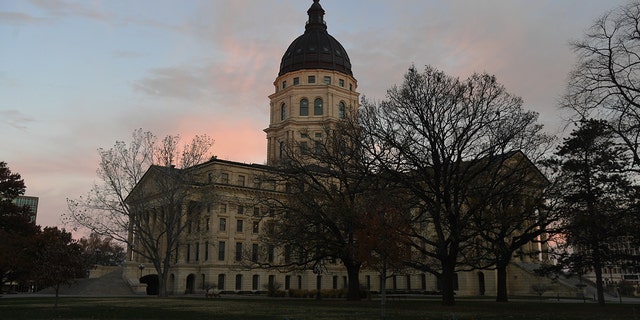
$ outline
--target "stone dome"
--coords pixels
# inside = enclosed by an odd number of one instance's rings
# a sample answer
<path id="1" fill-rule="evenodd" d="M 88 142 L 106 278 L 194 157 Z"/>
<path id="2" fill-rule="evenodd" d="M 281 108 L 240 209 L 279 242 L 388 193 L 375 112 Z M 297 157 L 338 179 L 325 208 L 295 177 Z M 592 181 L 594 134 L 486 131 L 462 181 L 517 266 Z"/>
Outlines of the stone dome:
<path id="1" fill-rule="evenodd" d="M 321 69 L 338 71 L 352 76 L 352 73 L 350 60 L 343 46 L 332 36 L 327 31 L 327 27 L 323 18 L 325 12 L 319 3 L 319 0 L 314 0 L 312 5 L 308 11 L 309 19 L 306 24 L 304 34 L 295 39 L 289 46 L 281 60 L 279 76 L 289 72 L 306 69 Z"/>

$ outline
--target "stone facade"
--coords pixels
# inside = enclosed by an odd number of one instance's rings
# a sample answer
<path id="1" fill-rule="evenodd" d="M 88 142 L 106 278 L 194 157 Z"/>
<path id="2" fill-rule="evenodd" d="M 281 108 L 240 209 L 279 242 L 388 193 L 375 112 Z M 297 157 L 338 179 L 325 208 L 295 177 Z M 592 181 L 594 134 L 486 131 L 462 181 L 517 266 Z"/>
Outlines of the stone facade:
<path id="1" fill-rule="evenodd" d="M 282 289 L 302 289 L 315 290 L 317 277 L 312 270 L 286 273 L 262 269 L 249 269 L 243 261 L 260 245 L 259 237 L 269 210 L 254 201 L 259 193 L 285 193 L 285 186 L 265 183 L 264 177 L 274 173 L 273 168 L 282 158 L 282 144 L 295 142 L 298 146 L 324 132 L 324 127 L 344 117 L 345 113 L 357 111 L 359 98 L 356 79 L 352 75 L 347 53 L 328 33 L 322 17 L 324 12 L 315 0 L 309 12 L 310 19 L 304 35 L 294 42 L 283 58 L 280 72 L 273 84 L 275 92 L 269 96 L 270 102 L 269 126 L 264 130 L 268 139 L 267 166 L 214 159 L 192 168 L 216 194 L 216 201 L 202 210 L 199 221 L 185 232 L 170 272 L 167 289 L 170 294 L 203 293 L 211 285 L 226 293 L 247 293 L 263 291 L 268 283 L 280 283 Z M 464 296 L 496 295 L 496 275 L 494 269 L 459 273 L 457 295 Z M 435 276 L 411 270 L 387 278 L 386 288 L 391 291 L 433 293 L 440 291 Z M 150 263 L 130 251 L 123 277 L 141 293 L 145 286 L 138 286 L 139 280 L 156 273 Z M 531 284 L 544 281 L 521 268 L 513 267 L 509 269 L 509 294 L 531 294 Z M 347 272 L 339 263 L 328 263 L 321 275 L 322 289 L 346 289 Z M 362 270 L 359 282 L 372 291 L 380 290 L 379 273 L 369 270 Z M 310 42 L 307 32 L 327 41 Z M 282 259 L 282 253 L 275 248 L 271 259 Z M 520 261 L 537 262 L 537 257 L 523 257 Z M 298 50 L 319 51 L 303 55 Z M 298 61 L 289 55 L 301 54 Z M 325 64 L 338 59 L 339 64 Z"/>

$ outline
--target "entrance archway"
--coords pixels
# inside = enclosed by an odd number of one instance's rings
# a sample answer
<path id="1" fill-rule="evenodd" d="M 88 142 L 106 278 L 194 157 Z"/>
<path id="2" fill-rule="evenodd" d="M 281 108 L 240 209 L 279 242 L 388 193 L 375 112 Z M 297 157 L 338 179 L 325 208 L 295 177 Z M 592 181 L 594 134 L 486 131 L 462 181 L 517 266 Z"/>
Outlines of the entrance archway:
<path id="1" fill-rule="evenodd" d="M 486 291 L 485 282 L 484 272 L 478 272 L 478 283 L 479 295 L 484 296 Z"/>
<path id="2" fill-rule="evenodd" d="M 194 293 L 195 285 L 195 275 L 193 274 L 189 274 L 186 279 L 186 287 L 185 294 L 190 294 Z"/>
<path id="3" fill-rule="evenodd" d="M 158 295 L 159 291 L 159 280 L 158 275 L 154 274 L 150 274 L 140 278 L 140 283 L 147 284 L 146 293 L 148 295 Z"/>

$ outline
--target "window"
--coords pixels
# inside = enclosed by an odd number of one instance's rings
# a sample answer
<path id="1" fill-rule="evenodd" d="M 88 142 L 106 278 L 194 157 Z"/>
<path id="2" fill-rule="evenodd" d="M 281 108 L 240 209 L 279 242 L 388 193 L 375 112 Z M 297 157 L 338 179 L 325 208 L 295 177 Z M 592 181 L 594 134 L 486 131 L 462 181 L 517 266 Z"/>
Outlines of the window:
<path id="1" fill-rule="evenodd" d="M 191 248 L 190 244 L 187 244 L 186 251 L 186 261 L 188 262 L 190 261 L 191 253 Z"/>
<path id="2" fill-rule="evenodd" d="M 303 156 L 304 155 L 308 154 L 308 149 L 309 151 L 308 144 L 305 140 L 304 142 L 300 142 L 300 152 Z"/>
<path id="3" fill-rule="evenodd" d="M 285 278 L 285 288 L 283 289 L 288 290 L 289 290 L 291 286 L 291 277 L 290 275 L 286 275 Z"/>
<path id="4" fill-rule="evenodd" d="M 324 76 L 323 81 L 325 84 L 330 85 L 331 83 L 331 77 L 329 76 Z"/>
<path id="5" fill-rule="evenodd" d="M 268 284 L 270 288 L 274 288 L 273 287 L 275 283 L 275 275 L 269 275 L 268 280 Z"/>
<path id="6" fill-rule="evenodd" d="M 225 260 L 225 245 L 226 245 L 225 241 L 219 241 L 218 246 L 218 260 L 223 261 Z"/>
<path id="7" fill-rule="evenodd" d="M 305 139 L 309 137 L 308 134 L 309 133 L 303 132 L 301 134 L 301 138 Z"/>
<path id="8" fill-rule="evenodd" d="M 208 183 L 212 183 L 213 181 L 213 175 L 212 173 L 208 173 Z"/>
<path id="9" fill-rule="evenodd" d="M 252 228 L 252 232 L 255 234 L 258 234 L 259 232 L 259 221 L 254 221 L 253 224 Z"/>
<path id="10" fill-rule="evenodd" d="M 303 276 L 299 275 L 297 277 L 297 285 L 298 289 L 302 289 L 302 277 Z"/>
<path id="11" fill-rule="evenodd" d="M 237 232 L 239 232 L 239 233 L 243 232 L 243 220 L 237 220 L 237 225 L 236 223 L 237 228 Z"/>
<path id="12" fill-rule="evenodd" d="M 282 87 L 283 89 L 287 87 L 287 83 L 286 80 L 282 82 Z"/>
<path id="13" fill-rule="evenodd" d="M 238 205 L 237 208 L 237 214 L 240 215 L 244 214 L 244 206 L 240 205 Z"/>
<path id="14" fill-rule="evenodd" d="M 309 114 L 309 103 L 307 99 L 306 98 L 300 100 L 300 116 L 308 116 Z"/>
<path id="15" fill-rule="evenodd" d="M 407 290 L 411 290 L 411 277 L 410 275 L 406 275 L 406 288 Z"/>
<path id="16" fill-rule="evenodd" d="M 338 289 L 338 276 L 333 276 L 332 281 L 332 288 L 335 289 L 333 290 Z"/>
<path id="17" fill-rule="evenodd" d="M 235 290 L 240 291 L 242 288 L 242 276 L 241 274 L 237 274 L 235 278 Z"/>
<path id="18" fill-rule="evenodd" d="M 244 175 L 239 175 L 237 178 L 237 185 L 241 186 L 245 186 L 246 178 Z"/>
<path id="19" fill-rule="evenodd" d="M 210 230 L 210 218 L 206 217 L 208 218 L 205 218 L 205 230 L 208 231 Z"/>
<path id="20" fill-rule="evenodd" d="M 252 247 L 252 262 L 258 262 L 259 248 L 258 244 L 253 244 Z"/>
<path id="21" fill-rule="evenodd" d="M 219 209 L 220 213 L 225 214 L 227 213 L 227 205 L 225 204 L 221 204 Z"/>
<path id="22" fill-rule="evenodd" d="M 252 280 L 252 290 L 258 290 L 259 288 L 259 275 L 253 275 Z"/>
<path id="23" fill-rule="evenodd" d="M 224 184 L 228 184 L 228 177 L 229 179 L 228 173 L 221 173 L 220 178 L 220 183 Z"/>
<path id="24" fill-rule="evenodd" d="M 226 230 L 226 218 L 220 218 L 219 225 L 219 231 L 221 232 L 225 232 Z"/>
<path id="25" fill-rule="evenodd" d="M 286 118 L 286 105 L 283 103 L 281 106 L 281 120 L 285 120 Z"/>
<path id="26" fill-rule="evenodd" d="M 292 251 L 290 246 L 288 245 L 286 245 L 284 249 L 284 259 L 285 263 L 290 263 L 291 261 L 291 255 Z"/>
<path id="27" fill-rule="evenodd" d="M 209 257 L 209 243 L 207 240 L 204 245 L 204 260 L 207 261 Z"/>
<path id="28" fill-rule="evenodd" d="M 280 159 L 283 159 L 284 153 L 284 142 L 280 141 L 279 144 L 279 151 Z"/>
<path id="29" fill-rule="evenodd" d="M 308 83 L 312 84 L 315 83 L 315 77 L 314 75 L 310 75 L 309 77 L 308 75 Z"/>
<path id="30" fill-rule="evenodd" d="M 314 102 L 314 115 L 323 115 L 323 102 L 321 98 L 317 98 Z"/>
<path id="31" fill-rule="evenodd" d="M 199 242 L 196 242 L 195 245 L 195 261 L 199 261 L 199 254 L 200 250 L 199 246 Z"/>
<path id="32" fill-rule="evenodd" d="M 259 217 L 260 215 L 260 208 L 258 207 L 254 207 L 253 212 L 253 216 L 255 217 Z"/>
<path id="33" fill-rule="evenodd" d="M 341 101 L 339 104 L 338 113 L 338 115 L 340 119 L 344 119 L 345 117 L 345 106 L 344 102 Z"/>
<path id="34" fill-rule="evenodd" d="M 236 242 L 235 259 L 237 261 L 241 261 L 242 259 L 243 248 L 243 244 L 239 242 L 237 244 Z"/>
<path id="35" fill-rule="evenodd" d="M 225 275 L 223 274 L 219 274 L 218 277 L 218 285 L 217 283 L 218 290 L 224 290 L 225 286 Z"/>
<path id="36" fill-rule="evenodd" d="M 272 262 L 274 261 L 275 251 L 275 246 L 273 245 L 269 245 L 268 248 L 268 262 Z"/>
<path id="37" fill-rule="evenodd" d="M 299 85 L 299 77 L 294 77 L 293 80 L 293 85 Z"/>
<path id="38" fill-rule="evenodd" d="M 339 85 L 340 87 L 344 87 L 344 79 L 339 79 Z"/>
<path id="39" fill-rule="evenodd" d="M 352 84 L 349 84 L 349 90 L 352 91 L 353 89 L 353 88 Z"/>

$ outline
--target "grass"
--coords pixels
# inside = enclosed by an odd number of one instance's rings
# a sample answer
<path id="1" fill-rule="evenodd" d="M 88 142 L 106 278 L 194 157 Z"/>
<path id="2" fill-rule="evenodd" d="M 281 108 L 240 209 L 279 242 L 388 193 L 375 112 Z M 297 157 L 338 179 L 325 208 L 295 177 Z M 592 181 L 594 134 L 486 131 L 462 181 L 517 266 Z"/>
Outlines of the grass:
<path id="1" fill-rule="evenodd" d="M 182 298 L 126 297 L 110 298 L 76 298 L 64 297 L 60 299 L 58 308 L 53 308 L 53 298 L 0 298 L 0 319 L 186 319 L 190 320 L 207 319 L 274 319 L 282 320 L 323 319 L 381 319 L 379 301 L 348 302 L 341 300 L 326 300 L 318 301 L 303 299 L 258 299 L 236 298 L 227 296 L 221 299 L 207 300 L 202 298 L 186 297 Z M 386 319 L 455 319 L 459 320 L 517 319 L 528 320 L 575 319 L 612 320 L 617 319 L 640 320 L 640 304 L 609 304 L 603 307 L 590 303 L 527 302 L 517 301 L 507 303 L 461 300 L 454 307 L 445 307 L 435 300 L 408 300 L 406 301 L 388 301 L 387 306 Z"/>

